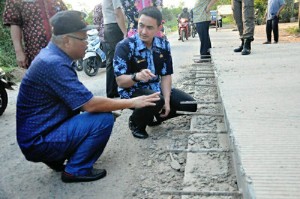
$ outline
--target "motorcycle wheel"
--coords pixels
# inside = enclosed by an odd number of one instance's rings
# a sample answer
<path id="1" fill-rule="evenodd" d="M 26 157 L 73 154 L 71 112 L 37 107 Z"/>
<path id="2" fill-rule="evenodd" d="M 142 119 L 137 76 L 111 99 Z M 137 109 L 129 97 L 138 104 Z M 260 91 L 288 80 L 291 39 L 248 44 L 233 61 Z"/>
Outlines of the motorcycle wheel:
<path id="1" fill-rule="evenodd" d="M 196 31 L 193 27 L 192 29 L 192 37 L 194 38 L 196 34 Z"/>
<path id="2" fill-rule="evenodd" d="M 185 32 L 182 28 L 181 33 L 181 41 L 184 42 L 184 38 L 187 36 L 185 36 Z"/>
<path id="3" fill-rule="evenodd" d="M 80 59 L 76 61 L 76 65 L 75 69 L 78 71 L 82 71 L 83 69 L 83 61 L 84 60 Z"/>
<path id="4" fill-rule="evenodd" d="M 3 114 L 7 106 L 8 100 L 7 92 L 6 91 L 4 87 L 0 85 L 0 116 Z"/>
<path id="5" fill-rule="evenodd" d="M 100 62 L 101 60 L 96 56 L 94 57 L 90 57 L 84 60 L 83 61 L 83 65 L 82 63 L 84 71 L 88 76 L 95 76 L 97 73 L 99 69 Z"/>

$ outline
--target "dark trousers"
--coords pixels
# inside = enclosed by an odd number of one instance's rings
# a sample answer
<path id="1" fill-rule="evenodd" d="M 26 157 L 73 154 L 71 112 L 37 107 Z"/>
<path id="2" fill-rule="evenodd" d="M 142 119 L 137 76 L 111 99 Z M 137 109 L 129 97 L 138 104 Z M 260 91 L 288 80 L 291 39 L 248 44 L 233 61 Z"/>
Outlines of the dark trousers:
<path id="1" fill-rule="evenodd" d="M 101 155 L 110 137 L 114 123 L 114 119 L 111 113 L 86 113 L 79 114 L 66 121 L 62 125 L 45 136 L 41 136 L 40 138 L 39 144 L 35 144 L 30 151 L 23 151 L 27 159 L 34 162 L 43 162 L 48 165 L 62 165 L 66 159 L 68 160 L 66 166 L 65 171 L 76 176 L 90 174 L 93 168 L 94 163 L 96 162 Z M 63 133 L 68 135 L 65 141 L 61 140 L 57 140 Z"/>
<path id="2" fill-rule="evenodd" d="M 115 52 L 115 48 L 118 42 L 122 40 L 123 38 L 123 34 L 117 23 L 113 23 L 115 24 L 105 24 L 104 27 L 104 36 L 105 44 L 104 42 L 105 47 L 106 59 L 106 96 L 110 98 L 119 97 L 118 90 L 118 86 L 115 78 L 113 64 L 113 60 Z"/>
<path id="3" fill-rule="evenodd" d="M 278 29 L 279 31 L 278 24 L 279 20 L 278 17 L 275 16 L 274 19 L 268 20 L 267 19 L 266 27 L 267 41 L 271 42 L 272 38 L 272 32 L 273 30 L 274 40 L 276 42 L 278 42 L 279 36 Z"/>
<path id="4" fill-rule="evenodd" d="M 200 22 L 196 23 L 196 25 L 197 33 L 198 33 L 201 44 L 200 45 L 200 51 L 201 59 L 210 58 L 210 54 L 211 42 L 209 33 L 209 29 L 210 21 L 203 21 L 205 22 Z"/>
<path id="5" fill-rule="evenodd" d="M 156 102 L 156 106 L 150 106 L 142 108 L 134 109 L 133 114 L 132 112 L 131 118 L 133 122 L 139 129 L 144 130 L 149 123 L 153 121 L 153 120 L 155 116 L 156 120 L 161 122 L 174 117 L 179 116 L 179 114 L 176 114 L 176 111 L 181 111 L 196 112 L 197 110 L 197 104 L 180 104 L 181 101 L 196 101 L 193 97 L 186 93 L 178 89 L 172 89 L 170 100 L 170 106 L 171 110 L 169 114 L 166 118 L 162 118 L 158 116 L 161 114 L 158 112 L 160 112 L 164 105 L 164 98 L 161 94 L 160 96 L 160 100 Z M 156 92 L 152 91 L 154 90 L 144 89 L 140 89 L 135 92 L 134 92 L 132 97 L 135 97 L 145 95 L 149 95 Z"/>

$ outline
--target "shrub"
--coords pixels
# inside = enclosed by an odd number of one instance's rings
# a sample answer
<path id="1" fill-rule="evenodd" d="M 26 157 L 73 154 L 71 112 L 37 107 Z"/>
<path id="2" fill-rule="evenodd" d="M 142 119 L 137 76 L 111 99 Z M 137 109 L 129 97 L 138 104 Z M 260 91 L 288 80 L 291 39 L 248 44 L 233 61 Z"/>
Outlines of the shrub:
<path id="1" fill-rule="evenodd" d="M 3 20 L 1 16 L 0 19 L 0 36 L 1 34 L 0 43 L 0 67 L 7 68 L 4 70 L 11 70 L 15 67 L 17 66 L 16 61 L 16 59 L 14 49 L 13 47 L 9 28 L 4 27 L 3 24 Z M 0 0 L 0 15 L 2 16 L 3 14 L 5 2 L 5 0 Z"/>

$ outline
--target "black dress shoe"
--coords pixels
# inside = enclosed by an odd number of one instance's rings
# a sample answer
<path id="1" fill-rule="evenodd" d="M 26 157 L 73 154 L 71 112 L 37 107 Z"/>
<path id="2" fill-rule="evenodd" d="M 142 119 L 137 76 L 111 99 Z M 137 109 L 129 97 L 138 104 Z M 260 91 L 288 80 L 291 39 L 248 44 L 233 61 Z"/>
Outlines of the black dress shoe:
<path id="1" fill-rule="evenodd" d="M 63 172 L 61 177 L 62 181 L 66 183 L 79 182 L 86 182 L 98 180 L 106 176 L 107 173 L 105 169 L 93 169 L 90 174 L 83 176 L 75 176 L 66 172 Z"/>
<path id="2" fill-rule="evenodd" d="M 148 137 L 148 133 L 144 130 L 139 129 L 134 123 L 132 120 L 131 115 L 129 118 L 129 128 L 132 132 L 133 136 L 140 139 L 146 139 Z"/>
<path id="3" fill-rule="evenodd" d="M 133 136 L 140 139 L 144 139 L 148 138 L 148 133 L 144 130 L 142 130 L 136 129 L 132 131 Z"/>

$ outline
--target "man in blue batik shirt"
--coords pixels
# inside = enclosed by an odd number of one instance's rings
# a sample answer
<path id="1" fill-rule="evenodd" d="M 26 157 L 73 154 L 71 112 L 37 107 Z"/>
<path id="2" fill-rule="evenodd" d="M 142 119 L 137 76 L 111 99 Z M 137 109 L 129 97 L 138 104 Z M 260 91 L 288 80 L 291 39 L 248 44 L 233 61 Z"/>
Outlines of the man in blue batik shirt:
<path id="1" fill-rule="evenodd" d="M 170 118 L 178 116 L 176 113 L 177 110 L 194 112 L 198 109 L 196 104 L 181 104 L 180 101 L 195 101 L 191 96 L 179 90 L 172 87 L 172 80 L 173 66 L 169 42 L 161 38 L 155 37 L 156 33 L 160 30 L 162 18 L 161 12 L 156 7 L 147 7 L 142 10 L 139 15 L 138 28 L 138 34 L 119 42 L 116 48 L 114 59 L 114 69 L 117 83 L 119 87 L 119 93 L 121 97 L 126 99 L 139 96 L 151 94 L 157 92 L 161 92 L 160 100 L 156 102 L 156 106 L 140 108 L 135 108 L 129 119 L 129 127 L 131 130 L 134 137 L 144 139 L 148 137 L 148 133 L 146 131 L 146 127 L 160 124 L 161 122 Z"/>
<path id="2" fill-rule="evenodd" d="M 78 79 L 76 72 L 72 64 L 76 60 L 84 56 L 87 45 L 87 30 L 94 28 L 94 26 L 87 26 L 85 22 L 81 19 L 80 12 L 76 11 L 63 11 L 58 13 L 51 18 L 52 34 L 51 42 L 37 55 L 26 74 L 21 83 L 17 103 L 17 141 L 23 153 L 27 160 L 35 162 L 43 162 L 55 171 L 63 171 L 61 177 L 64 182 L 82 182 L 98 180 L 106 176 L 106 169 L 94 169 L 93 165 L 101 155 L 108 141 L 111 134 L 114 122 L 114 118 L 111 111 L 127 108 L 139 108 L 147 106 L 156 106 L 153 102 L 159 100 L 158 94 L 123 100 L 117 100 L 93 95 Z M 63 164 L 67 160 L 66 165 Z"/>

